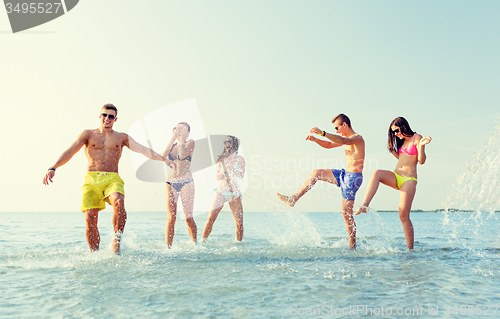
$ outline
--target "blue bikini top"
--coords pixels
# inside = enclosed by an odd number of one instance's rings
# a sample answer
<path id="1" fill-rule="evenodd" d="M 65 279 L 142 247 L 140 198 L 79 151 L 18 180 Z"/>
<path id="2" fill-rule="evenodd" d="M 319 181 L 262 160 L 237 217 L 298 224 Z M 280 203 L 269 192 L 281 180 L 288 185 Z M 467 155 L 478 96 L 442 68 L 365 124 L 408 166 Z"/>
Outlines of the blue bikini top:
<path id="1" fill-rule="evenodd" d="M 167 158 L 172 161 L 174 161 L 176 159 L 182 161 L 187 160 L 191 162 L 192 159 L 191 155 L 186 156 L 184 159 L 181 159 L 179 156 L 179 154 L 177 154 L 177 157 L 174 157 L 172 152 L 173 148 L 178 144 L 176 143 L 174 143 L 169 153 Z"/>

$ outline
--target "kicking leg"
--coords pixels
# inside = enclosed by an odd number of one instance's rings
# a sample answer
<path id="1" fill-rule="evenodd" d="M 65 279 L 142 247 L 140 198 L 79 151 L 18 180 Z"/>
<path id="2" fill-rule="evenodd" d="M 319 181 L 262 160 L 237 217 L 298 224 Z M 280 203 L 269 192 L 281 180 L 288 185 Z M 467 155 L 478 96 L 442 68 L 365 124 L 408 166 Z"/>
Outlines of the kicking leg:
<path id="1" fill-rule="evenodd" d="M 312 171 L 310 175 L 299 190 L 298 192 L 291 196 L 287 196 L 277 193 L 277 194 L 280 199 L 291 207 L 293 207 L 298 200 L 313 187 L 318 180 L 325 181 L 333 184 L 337 184 L 337 181 L 334 176 L 332 171 L 329 169 L 317 169 Z"/>
<path id="2" fill-rule="evenodd" d="M 396 177 L 392 171 L 382 170 L 376 170 L 372 175 L 367 188 L 362 205 L 358 209 L 353 215 L 358 215 L 362 213 L 367 213 L 368 207 L 370 203 L 377 191 L 380 183 L 382 183 L 395 189 L 399 189 L 397 185 Z"/>

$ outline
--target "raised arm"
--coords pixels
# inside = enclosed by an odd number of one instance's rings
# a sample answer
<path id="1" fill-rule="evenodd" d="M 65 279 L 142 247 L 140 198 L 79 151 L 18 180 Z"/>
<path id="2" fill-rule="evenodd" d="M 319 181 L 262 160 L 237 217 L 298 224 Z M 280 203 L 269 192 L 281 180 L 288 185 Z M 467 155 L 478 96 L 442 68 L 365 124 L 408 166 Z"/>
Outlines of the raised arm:
<path id="1" fill-rule="evenodd" d="M 55 175 L 55 170 L 69 161 L 87 142 L 90 134 L 90 130 L 84 130 L 71 145 L 67 150 L 63 152 L 55 163 L 55 164 L 51 166 L 46 174 L 43 179 L 43 184 L 49 185 L 49 181 L 53 183 L 52 179 Z"/>
<path id="2" fill-rule="evenodd" d="M 227 171 L 231 177 L 235 177 L 236 178 L 241 179 L 244 177 L 245 171 L 245 161 L 243 157 L 238 155 L 234 155 L 229 157 L 225 160 L 226 168 Z"/>
<path id="3" fill-rule="evenodd" d="M 417 138 L 416 142 L 419 144 L 417 144 L 418 152 L 418 162 L 422 165 L 425 163 L 426 159 L 425 149 L 425 145 L 429 144 L 431 142 L 432 138 L 429 136 L 426 138 L 420 136 L 417 136 Z M 418 139 L 418 137 L 420 137 L 420 139 Z"/>
<path id="4" fill-rule="evenodd" d="M 170 151 L 171 151 L 176 140 L 180 133 L 180 128 L 178 127 L 174 129 L 172 136 L 168 144 L 167 144 L 163 153 L 163 157 L 167 158 L 169 155 Z"/>
<path id="5" fill-rule="evenodd" d="M 363 140 L 359 135 L 355 135 L 351 137 L 344 137 L 336 134 L 326 133 L 325 132 L 325 137 L 332 141 L 333 143 L 343 145 L 355 145 L 360 143 L 364 141 Z"/>
<path id="6" fill-rule="evenodd" d="M 192 155 L 192 154 L 194 150 L 195 144 L 194 140 L 190 140 L 186 142 L 187 130 L 187 128 L 183 126 L 181 129 L 179 145 L 178 146 L 178 158 L 182 160 L 183 159 L 184 159 L 188 156 Z"/>
<path id="7" fill-rule="evenodd" d="M 235 170 L 236 174 L 235 174 L 237 178 L 243 179 L 245 172 L 246 164 L 244 159 L 242 156 L 238 156 L 237 160 L 238 166 L 239 167 Z"/>
<path id="8" fill-rule="evenodd" d="M 342 144 L 339 144 L 328 141 L 323 140 L 313 137 L 315 136 L 310 135 L 306 137 L 306 140 L 313 141 L 311 142 L 315 142 L 321 147 L 329 149 L 342 146 Z"/>
<path id="9" fill-rule="evenodd" d="M 328 133 L 316 127 L 315 127 L 310 130 L 311 133 L 314 133 L 327 138 L 332 142 L 334 146 L 328 147 L 329 148 L 336 147 L 344 145 L 353 145 L 358 144 L 363 142 L 363 140 L 361 136 L 357 135 L 355 135 L 351 137 L 345 137 L 335 134 Z"/>
<path id="10" fill-rule="evenodd" d="M 222 168 L 222 164 L 221 162 L 217 162 L 216 165 L 216 172 L 215 176 L 217 180 L 223 180 L 221 179 L 225 178 L 225 173 L 223 169 Z"/>

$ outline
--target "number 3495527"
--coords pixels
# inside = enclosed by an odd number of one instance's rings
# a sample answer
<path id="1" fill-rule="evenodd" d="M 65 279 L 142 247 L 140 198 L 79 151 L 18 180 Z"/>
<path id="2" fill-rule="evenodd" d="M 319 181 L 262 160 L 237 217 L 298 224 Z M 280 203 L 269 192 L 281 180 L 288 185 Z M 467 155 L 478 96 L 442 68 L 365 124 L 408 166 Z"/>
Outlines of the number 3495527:
<path id="1" fill-rule="evenodd" d="M 12 12 L 21 13 L 46 13 L 48 14 L 53 13 L 57 13 L 61 9 L 61 2 L 57 3 L 20 3 L 14 4 L 10 3 L 6 3 L 5 6 L 7 10 L 7 13 L 14 13 Z"/>

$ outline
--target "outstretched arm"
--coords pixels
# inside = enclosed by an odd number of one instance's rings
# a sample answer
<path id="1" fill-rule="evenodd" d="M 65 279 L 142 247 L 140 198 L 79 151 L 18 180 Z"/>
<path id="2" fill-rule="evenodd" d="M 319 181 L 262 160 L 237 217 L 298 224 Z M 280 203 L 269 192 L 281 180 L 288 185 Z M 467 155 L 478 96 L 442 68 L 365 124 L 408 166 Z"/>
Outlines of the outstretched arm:
<path id="1" fill-rule="evenodd" d="M 343 145 L 354 145 L 362 142 L 364 140 L 358 135 L 356 135 L 352 137 L 345 137 L 335 134 L 327 133 L 326 132 L 325 137 L 332 141 L 333 143 Z"/>
<path id="2" fill-rule="evenodd" d="M 328 141 L 326 141 L 313 137 L 315 136 L 310 135 L 306 137 L 306 140 L 312 141 L 317 143 L 321 147 L 329 149 L 342 146 L 342 144 L 339 144 Z"/>
<path id="3" fill-rule="evenodd" d="M 52 179 L 55 175 L 55 170 L 66 163 L 87 143 L 90 131 L 86 130 L 82 132 L 67 150 L 63 152 L 54 165 L 50 167 L 50 168 L 46 174 L 43 179 L 43 184 L 49 185 L 49 181 L 53 183 Z"/>
<path id="4" fill-rule="evenodd" d="M 132 137 L 128 136 L 127 135 L 126 143 L 125 145 L 132 151 L 139 153 L 151 159 L 155 160 L 164 161 L 169 167 L 173 167 L 173 162 L 165 158 L 153 150 L 140 144 L 133 139 Z"/>
<path id="5" fill-rule="evenodd" d="M 324 136 L 334 143 L 332 144 L 336 145 L 332 147 L 337 147 L 343 145 L 354 145 L 363 142 L 363 139 L 358 135 L 357 135 L 350 137 L 343 137 L 339 135 L 325 132 L 316 127 L 315 127 L 310 130 L 311 133 L 319 134 L 318 135 Z"/>

